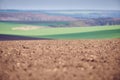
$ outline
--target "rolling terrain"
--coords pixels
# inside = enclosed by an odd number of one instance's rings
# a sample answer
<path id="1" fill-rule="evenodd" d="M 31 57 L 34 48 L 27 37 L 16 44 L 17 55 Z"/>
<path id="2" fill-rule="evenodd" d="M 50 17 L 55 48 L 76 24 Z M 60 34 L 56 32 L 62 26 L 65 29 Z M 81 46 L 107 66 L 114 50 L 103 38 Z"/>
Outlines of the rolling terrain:
<path id="1" fill-rule="evenodd" d="M 0 10 L 0 80 L 120 80 L 120 24 L 120 11 L 93 11 L 85 10 L 81 11 L 79 10 L 51 10 L 37 11 L 9 10 Z"/>
<path id="2" fill-rule="evenodd" d="M 13 23 L 4 22 L 0 22 L 0 34 L 9 35 L 28 37 L 35 38 L 40 38 L 55 39 L 97 39 L 97 38 L 101 39 L 105 38 L 103 39 L 108 38 L 120 38 L 120 25 L 106 26 L 102 26 L 86 27 L 74 27 L 68 28 L 70 27 L 62 28 L 55 28 L 40 26 L 36 26 L 23 24 Z"/>
<path id="3" fill-rule="evenodd" d="M 29 11 L 25 10 L 0 10 L 0 21 L 3 22 L 14 22 L 26 24 L 37 24 L 42 25 L 44 23 L 48 24 L 51 27 L 72 27 L 76 26 L 78 27 L 91 26 L 95 26 L 112 25 L 120 25 L 120 11 L 110 10 L 112 11 L 107 10 L 109 11 L 99 10 L 98 11 L 92 10 L 45 10 L 37 11 L 27 10 Z M 59 24 L 54 24 L 57 23 Z"/>
<path id="4" fill-rule="evenodd" d="M 120 11 L 112 10 L 90 10 L 42 10 L 38 11 L 26 10 L 0 10 L 0 34 L 2 37 L 0 38 L 3 38 L 3 35 L 5 36 L 4 38 L 7 38 L 7 35 L 9 38 L 18 39 L 18 35 L 21 39 L 25 39 L 29 37 L 29 39 L 51 39 L 101 39 L 116 38 L 120 38 Z M 15 38 L 16 36 L 17 38 Z"/>

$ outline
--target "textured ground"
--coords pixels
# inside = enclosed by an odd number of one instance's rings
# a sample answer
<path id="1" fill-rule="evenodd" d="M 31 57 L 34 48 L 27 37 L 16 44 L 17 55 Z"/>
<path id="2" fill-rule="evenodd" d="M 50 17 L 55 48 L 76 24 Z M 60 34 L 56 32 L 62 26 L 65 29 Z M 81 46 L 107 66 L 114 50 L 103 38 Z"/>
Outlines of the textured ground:
<path id="1" fill-rule="evenodd" d="M 120 39 L 114 39 L 112 40 L 43 40 L 15 41 L 0 41 L 0 80 L 120 80 Z"/>

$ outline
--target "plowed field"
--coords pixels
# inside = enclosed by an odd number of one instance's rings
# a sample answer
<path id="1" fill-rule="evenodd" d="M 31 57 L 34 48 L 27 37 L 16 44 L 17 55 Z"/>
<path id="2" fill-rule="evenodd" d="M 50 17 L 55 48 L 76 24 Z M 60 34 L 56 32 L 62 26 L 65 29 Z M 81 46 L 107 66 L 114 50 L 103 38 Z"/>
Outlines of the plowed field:
<path id="1" fill-rule="evenodd" d="M 110 40 L 28 40 L 8 41 L 0 41 L 0 80 L 120 80 L 120 39 L 112 39 Z"/>

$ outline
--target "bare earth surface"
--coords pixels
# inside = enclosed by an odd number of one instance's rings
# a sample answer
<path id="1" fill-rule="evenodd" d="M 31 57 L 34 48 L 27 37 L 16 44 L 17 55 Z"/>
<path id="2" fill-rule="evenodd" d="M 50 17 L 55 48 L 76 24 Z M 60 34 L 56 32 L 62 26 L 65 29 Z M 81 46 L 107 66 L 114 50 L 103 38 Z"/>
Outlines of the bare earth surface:
<path id="1" fill-rule="evenodd" d="M 0 41 L 0 80 L 120 80 L 120 39 L 112 39 L 110 40 L 37 40 L 13 41 Z"/>

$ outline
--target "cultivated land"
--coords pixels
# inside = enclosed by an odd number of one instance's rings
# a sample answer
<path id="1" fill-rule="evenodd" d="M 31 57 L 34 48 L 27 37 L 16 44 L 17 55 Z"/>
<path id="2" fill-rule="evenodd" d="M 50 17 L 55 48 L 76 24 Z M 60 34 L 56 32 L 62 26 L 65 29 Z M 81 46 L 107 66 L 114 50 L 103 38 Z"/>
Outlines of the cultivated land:
<path id="1" fill-rule="evenodd" d="M 47 40 L 19 41 L 0 41 L 0 80 L 120 80 L 120 39 L 112 39 L 110 40 Z"/>
<path id="2" fill-rule="evenodd" d="M 87 27 L 77 27 L 79 26 L 73 27 L 69 27 L 59 28 L 61 27 L 56 28 L 52 28 L 48 26 L 38 26 L 23 24 L 14 23 L 4 22 L 0 22 L 0 34 L 12 35 L 19 36 L 29 37 L 36 38 L 40 38 L 55 39 L 101 39 L 105 38 L 103 39 L 107 38 L 105 39 L 112 38 L 120 38 L 120 25 L 105 26 L 101 26 Z"/>
<path id="3" fill-rule="evenodd" d="M 120 18 L 119 11 L 87 11 L 87 15 L 85 11 L 81 11 L 77 10 L 77 12 L 72 10 L 68 11 L 55 11 L 30 11 L 4 10 L 0 10 L 0 80 L 120 80 Z"/>

